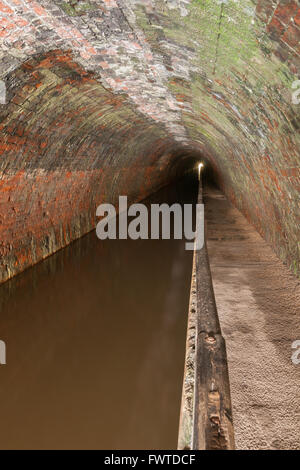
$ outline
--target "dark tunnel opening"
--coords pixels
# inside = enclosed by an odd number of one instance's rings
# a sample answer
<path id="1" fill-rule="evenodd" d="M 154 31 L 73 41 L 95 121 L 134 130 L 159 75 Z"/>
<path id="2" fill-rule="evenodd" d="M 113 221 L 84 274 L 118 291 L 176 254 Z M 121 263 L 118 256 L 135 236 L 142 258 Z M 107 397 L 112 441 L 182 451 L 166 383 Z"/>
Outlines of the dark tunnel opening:
<path id="1" fill-rule="evenodd" d="M 217 446 L 242 449 L 299 449 L 300 334 L 299 329 L 300 283 L 299 205 L 300 183 L 300 105 L 300 0 L 146 0 L 0 0 L 0 422 L 0 447 L 8 449 L 90 449 L 199 449 Z M 194 240 L 186 247 L 184 219 L 177 219 L 176 209 L 192 204 L 199 217 L 204 242 L 199 250 Z M 164 227 L 163 210 L 153 222 L 150 207 L 164 203 L 176 207 Z M 121 195 L 133 212 L 127 218 L 119 207 Z M 108 237 L 99 238 L 98 224 L 105 219 Z M 104 204 L 112 209 L 110 218 L 97 211 Z M 198 226 L 194 213 L 192 229 Z M 199 185 L 199 163 L 203 185 Z"/>
<path id="2" fill-rule="evenodd" d="M 168 171 L 170 175 L 172 180 L 176 181 L 186 177 L 188 175 L 198 175 L 199 171 L 199 165 L 202 164 L 201 173 L 201 177 L 204 185 L 210 185 L 214 186 L 219 187 L 218 182 L 218 177 L 216 173 L 216 170 L 209 159 L 200 153 L 194 153 L 189 154 L 184 154 L 174 155 L 169 164 Z"/>

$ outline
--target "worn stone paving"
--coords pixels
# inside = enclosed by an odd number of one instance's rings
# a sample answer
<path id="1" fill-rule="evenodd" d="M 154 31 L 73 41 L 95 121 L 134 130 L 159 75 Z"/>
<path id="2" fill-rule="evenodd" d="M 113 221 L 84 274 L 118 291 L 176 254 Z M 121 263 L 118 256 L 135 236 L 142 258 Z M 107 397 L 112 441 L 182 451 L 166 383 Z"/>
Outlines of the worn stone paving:
<path id="1" fill-rule="evenodd" d="M 213 283 L 218 311 L 223 335 L 226 341 L 236 446 L 240 450 L 299 450 L 300 446 L 299 426 L 300 410 L 300 397 L 299 393 L 300 367 L 292 361 L 292 343 L 300 337 L 299 309 L 300 295 L 300 282 L 283 265 L 265 242 L 244 218 L 216 188 L 206 188 L 205 197 L 208 232 L 207 237 Z"/>

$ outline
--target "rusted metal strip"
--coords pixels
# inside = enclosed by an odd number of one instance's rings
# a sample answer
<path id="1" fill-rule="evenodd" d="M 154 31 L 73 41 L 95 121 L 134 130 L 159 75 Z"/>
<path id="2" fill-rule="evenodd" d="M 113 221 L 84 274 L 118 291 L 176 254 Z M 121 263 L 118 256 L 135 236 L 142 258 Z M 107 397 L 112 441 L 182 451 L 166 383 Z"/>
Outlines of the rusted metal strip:
<path id="1" fill-rule="evenodd" d="M 178 449 L 209 450 L 231 450 L 235 448 L 233 423 L 226 349 L 225 341 L 222 335 L 216 305 L 206 244 L 205 243 L 202 249 L 194 252 L 193 278 L 192 282 L 190 304 L 185 371 L 178 444 Z M 202 186 L 200 181 L 199 187 L 198 204 L 202 204 Z M 191 382 L 191 370 L 194 374 L 194 380 Z M 194 335 L 190 333 L 194 329 Z"/>

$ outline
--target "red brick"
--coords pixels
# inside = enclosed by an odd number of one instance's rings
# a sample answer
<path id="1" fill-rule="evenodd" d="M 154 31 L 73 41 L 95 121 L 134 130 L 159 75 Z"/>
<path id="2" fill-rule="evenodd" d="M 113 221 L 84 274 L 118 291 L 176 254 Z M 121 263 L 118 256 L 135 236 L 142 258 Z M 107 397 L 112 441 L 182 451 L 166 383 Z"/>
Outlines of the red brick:
<path id="1" fill-rule="evenodd" d="M 274 16 L 272 19 L 272 20 L 267 27 L 267 31 L 272 34 L 271 35 L 273 39 L 279 39 L 282 34 L 283 34 L 285 30 L 285 26 L 282 24 L 278 18 Z"/>
<path id="2" fill-rule="evenodd" d="M 288 2 L 284 2 L 282 5 L 280 2 L 274 13 L 274 16 L 277 16 L 280 20 L 280 21 L 286 25 L 290 23 L 291 19 L 296 13 L 298 9 L 297 3 L 295 1 L 292 1 Z"/>

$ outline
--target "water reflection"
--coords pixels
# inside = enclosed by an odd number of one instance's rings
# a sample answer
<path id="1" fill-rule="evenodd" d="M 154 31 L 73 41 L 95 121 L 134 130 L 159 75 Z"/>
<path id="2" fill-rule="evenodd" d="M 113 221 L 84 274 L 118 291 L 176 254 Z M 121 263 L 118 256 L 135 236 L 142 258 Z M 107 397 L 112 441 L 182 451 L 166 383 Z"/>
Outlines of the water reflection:
<path id="1" fill-rule="evenodd" d="M 192 254 L 184 250 L 184 241 L 127 240 L 102 242 L 92 233 L 0 287 L 0 338 L 7 344 L 7 366 L 0 366 L 0 448 L 5 449 L 87 448 L 102 449 L 160 449 L 176 448 L 184 355 L 185 338 Z M 186 181 L 155 194 L 149 202 L 191 202 L 196 194 L 194 182 Z"/>

